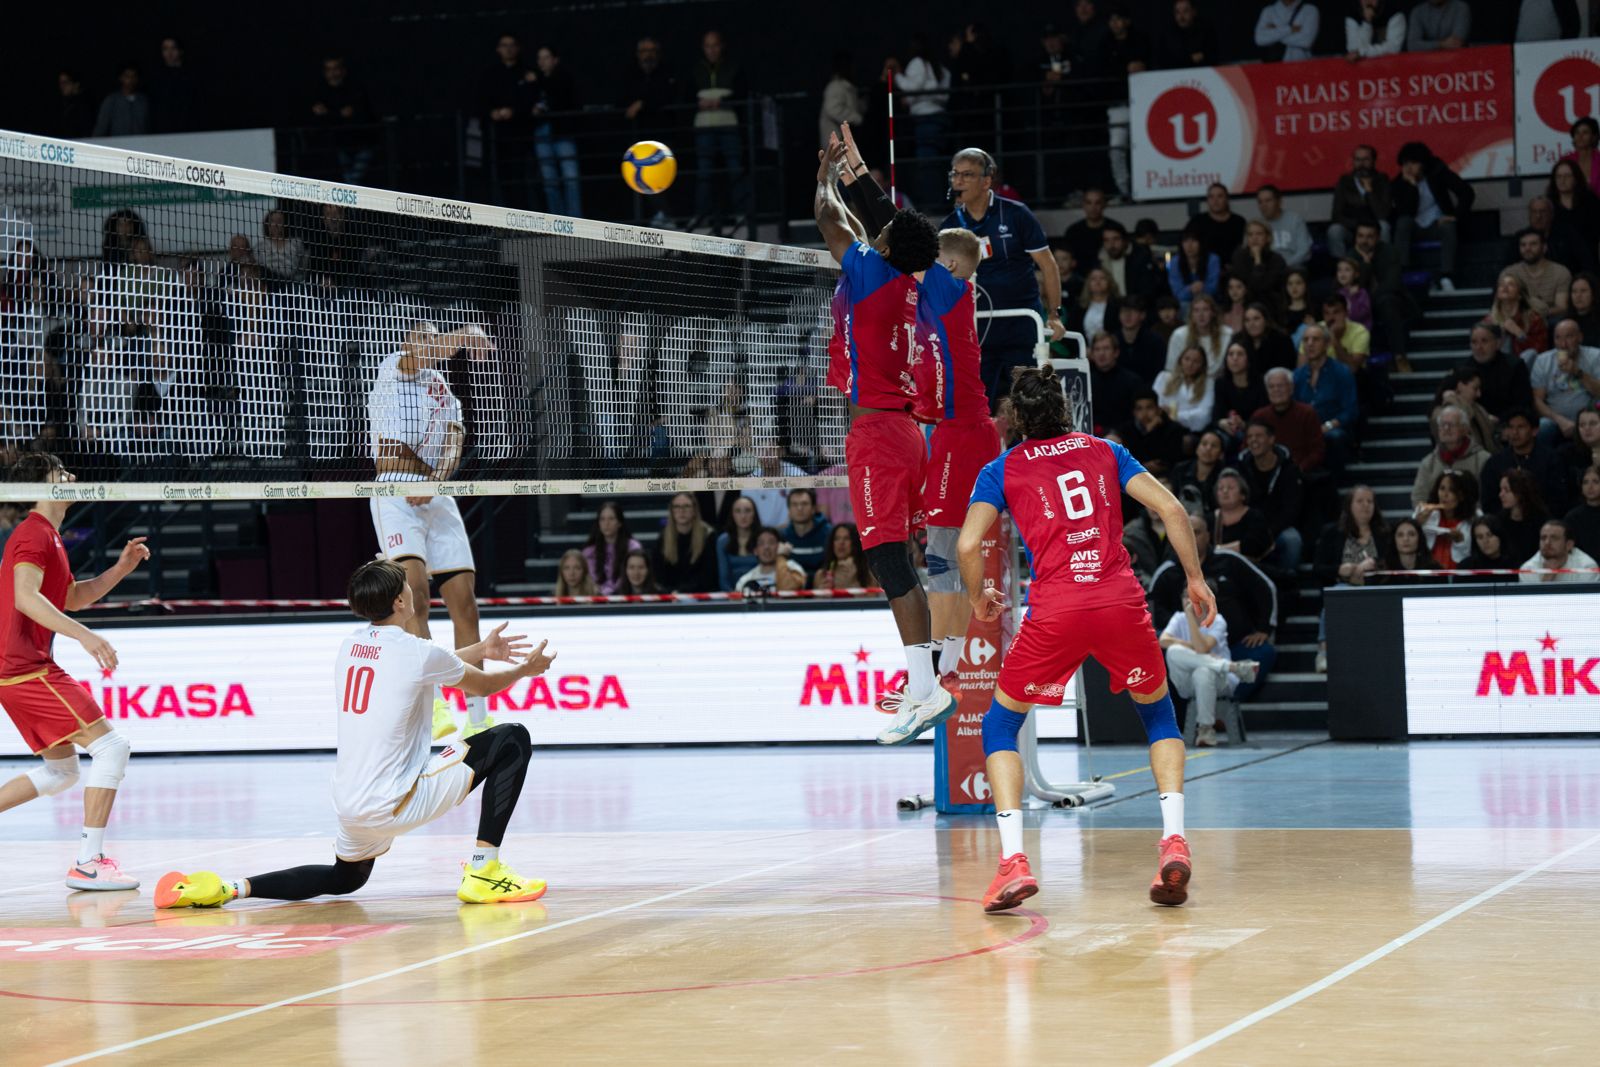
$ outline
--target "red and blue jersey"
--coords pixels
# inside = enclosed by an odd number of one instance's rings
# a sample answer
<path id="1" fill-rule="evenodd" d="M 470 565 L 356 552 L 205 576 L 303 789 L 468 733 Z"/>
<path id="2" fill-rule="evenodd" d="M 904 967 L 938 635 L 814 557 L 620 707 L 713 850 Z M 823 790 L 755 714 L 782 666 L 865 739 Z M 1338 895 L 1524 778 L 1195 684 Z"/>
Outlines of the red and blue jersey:
<path id="1" fill-rule="evenodd" d="M 917 311 L 917 331 L 923 350 L 919 379 L 920 396 L 917 417 L 927 422 L 989 415 L 989 405 L 980 370 L 981 352 L 976 327 L 974 290 L 970 283 L 956 278 L 944 267 L 937 263 L 924 273 Z"/>
<path id="2" fill-rule="evenodd" d="M 1034 572 L 1028 603 L 1043 610 L 1091 608 L 1143 597 L 1143 589 L 1132 570 L 1130 558 L 1122 542 L 1123 525 L 1120 498 L 1129 481 L 1146 470 L 1122 445 L 1079 432 L 1056 437 L 1022 442 L 985 466 L 977 479 L 971 499 L 1011 513 Z"/>
<path id="3" fill-rule="evenodd" d="M 877 251 L 858 241 L 847 250 L 841 263 L 842 280 L 835 294 L 835 334 L 843 338 L 842 348 L 830 344 L 829 384 L 841 389 L 853 404 L 872 409 L 908 411 L 915 407 L 918 390 L 916 368 L 921 357 L 916 336 L 916 321 L 919 292 L 916 280 L 892 267 Z M 839 317 L 842 295 L 842 324 Z"/>

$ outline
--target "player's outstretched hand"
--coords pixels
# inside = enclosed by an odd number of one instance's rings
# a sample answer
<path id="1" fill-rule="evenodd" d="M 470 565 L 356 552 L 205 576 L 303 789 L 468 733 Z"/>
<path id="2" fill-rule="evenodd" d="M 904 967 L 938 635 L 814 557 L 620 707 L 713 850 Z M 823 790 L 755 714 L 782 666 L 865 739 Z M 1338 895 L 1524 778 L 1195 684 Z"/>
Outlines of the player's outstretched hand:
<path id="1" fill-rule="evenodd" d="M 819 152 L 819 168 L 817 179 L 819 183 L 827 182 L 836 178 L 836 171 L 843 164 L 846 153 L 845 145 L 839 139 L 837 133 L 830 133 L 827 147 Z"/>
<path id="2" fill-rule="evenodd" d="M 1006 596 L 999 588 L 992 586 L 986 586 L 978 595 L 972 598 L 973 611 L 978 621 L 989 622 L 998 618 L 1006 606 Z"/>
<path id="3" fill-rule="evenodd" d="M 530 645 L 525 634 L 505 635 L 504 631 L 509 623 L 502 622 L 482 640 L 484 658 L 504 662 L 520 662 L 527 658 Z"/>
<path id="4" fill-rule="evenodd" d="M 858 170 L 865 164 L 855 140 L 849 122 L 843 122 L 840 127 L 843 140 L 846 147 L 846 162 L 851 171 Z"/>
<path id="5" fill-rule="evenodd" d="M 1215 597 L 1203 578 L 1191 578 L 1188 582 L 1188 594 L 1196 615 L 1203 626 L 1209 626 L 1214 622 L 1217 612 Z"/>
<path id="6" fill-rule="evenodd" d="M 138 564 L 149 559 L 151 552 L 145 543 L 148 538 L 141 536 L 129 540 L 120 554 L 118 565 L 124 572 L 130 572 L 136 568 Z"/>
<path id="7" fill-rule="evenodd" d="M 557 653 L 553 652 L 546 654 L 545 650 L 548 643 L 547 639 L 542 641 L 521 663 L 521 674 L 525 677 L 541 676 L 555 660 Z"/>
<path id="8" fill-rule="evenodd" d="M 111 644 L 103 637 L 91 631 L 80 642 L 84 649 L 103 670 L 114 671 L 118 664 L 117 653 Z"/>

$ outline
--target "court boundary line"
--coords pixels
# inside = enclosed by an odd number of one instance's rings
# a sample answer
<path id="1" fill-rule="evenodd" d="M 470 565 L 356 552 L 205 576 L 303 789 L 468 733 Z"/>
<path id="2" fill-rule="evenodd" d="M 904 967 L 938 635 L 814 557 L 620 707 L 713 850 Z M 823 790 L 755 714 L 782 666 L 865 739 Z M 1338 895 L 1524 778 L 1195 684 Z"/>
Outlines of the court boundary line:
<path id="1" fill-rule="evenodd" d="M 1376 963 L 1450 921 L 1600 842 L 1600 834 L 1596 834 L 1462 902 L 1328 975 L 1154 1062 L 1150 1067 L 1169 1067 L 1181 1063 L 1256 1024 L 1302 1002 Z"/>
<path id="2" fill-rule="evenodd" d="M 830 849 L 595 912 L 507 936 L 477 945 L 471 945 L 383 972 L 234 1012 L 53 1062 L 46 1067 L 64 1067 L 128 1051 L 295 1004 L 396 977 L 459 958 L 596 919 L 608 917 L 817 860 L 846 851 L 862 848 L 909 833 L 909 829 L 900 829 Z"/>
<path id="3" fill-rule="evenodd" d="M 1188 759 L 1185 763 L 1185 788 L 1191 783 L 1254 766 L 1316 747 L 1331 743 L 1331 738 L 1306 742 L 1289 749 L 1267 753 L 1257 758 L 1219 768 L 1197 775 L 1187 775 Z M 1082 812 L 1092 812 L 1130 800 L 1158 793 L 1159 788 L 1153 785 L 1137 792 L 1117 796 L 1083 807 Z"/>

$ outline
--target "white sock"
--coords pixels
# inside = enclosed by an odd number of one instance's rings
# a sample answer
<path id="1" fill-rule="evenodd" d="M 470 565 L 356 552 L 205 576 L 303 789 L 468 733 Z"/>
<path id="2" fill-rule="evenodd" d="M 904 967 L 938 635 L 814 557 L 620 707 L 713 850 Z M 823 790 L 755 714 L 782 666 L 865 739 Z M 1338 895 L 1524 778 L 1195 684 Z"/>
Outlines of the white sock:
<path id="1" fill-rule="evenodd" d="M 234 895 L 234 899 L 242 899 L 246 898 L 250 895 L 249 890 L 248 879 L 242 879 L 224 880 L 224 884 L 230 886 Z"/>
<path id="2" fill-rule="evenodd" d="M 473 852 L 468 865 L 473 869 L 480 869 L 490 862 L 498 860 L 498 847 L 477 846 Z"/>
<path id="3" fill-rule="evenodd" d="M 932 696 L 936 685 L 933 668 L 932 655 L 933 645 L 931 641 L 927 643 L 904 646 L 907 662 L 907 696 L 914 701 L 926 701 Z"/>
<path id="4" fill-rule="evenodd" d="M 1184 834 L 1184 795 L 1180 793 L 1161 793 L 1159 799 L 1163 825 L 1163 838 Z"/>
<path id="5" fill-rule="evenodd" d="M 949 635 L 943 638 L 940 655 L 938 671 L 941 676 L 957 671 L 959 666 L 964 642 L 964 635 Z"/>
<path id="6" fill-rule="evenodd" d="M 477 726 L 483 723 L 488 717 L 487 698 L 480 696 L 467 697 L 466 704 L 468 721 L 470 725 Z"/>
<path id="7" fill-rule="evenodd" d="M 77 862 L 85 863 L 103 854 L 104 827 L 97 828 L 84 826 L 81 831 Z"/>
<path id="8" fill-rule="evenodd" d="M 1010 809 L 997 812 L 997 822 L 1001 839 L 1001 859 L 1023 852 L 1023 835 L 1024 829 L 1021 809 Z"/>

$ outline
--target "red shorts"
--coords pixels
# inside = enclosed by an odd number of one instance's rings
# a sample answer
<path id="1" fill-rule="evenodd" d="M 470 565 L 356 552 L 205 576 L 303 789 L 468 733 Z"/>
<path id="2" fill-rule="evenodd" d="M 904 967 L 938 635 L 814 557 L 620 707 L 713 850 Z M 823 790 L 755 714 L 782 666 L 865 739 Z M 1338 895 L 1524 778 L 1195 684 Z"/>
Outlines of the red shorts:
<path id="1" fill-rule="evenodd" d="M 1030 609 L 1003 660 L 996 687 L 1015 700 L 1053 706 L 1063 703 L 1066 684 L 1088 656 L 1093 656 L 1109 673 L 1112 693 L 1126 689 L 1142 693 L 1155 692 L 1166 680 L 1164 657 L 1146 603 L 1141 599 L 1080 610 L 1059 610 L 1043 613 Z"/>
<path id="2" fill-rule="evenodd" d="M 925 442 L 917 423 L 907 414 L 896 412 L 879 412 L 855 418 L 846 438 L 845 449 L 851 504 L 864 548 L 909 540 L 913 530 L 924 526 L 922 493 L 926 465 Z"/>
<path id="3" fill-rule="evenodd" d="M 975 482 L 983 467 L 1001 454 L 1001 441 L 991 418 L 983 415 L 939 422 L 932 432 L 924 494 L 928 526 L 959 527 L 963 525 Z"/>
<path id="4" fill-rule="evenodd" d="M 32 751 L 36 753 L 57 744 L 105 716 L 85 689 L 53 662 L 48 667 L 9 679 L 0 680 L 0 703 Z"/>

